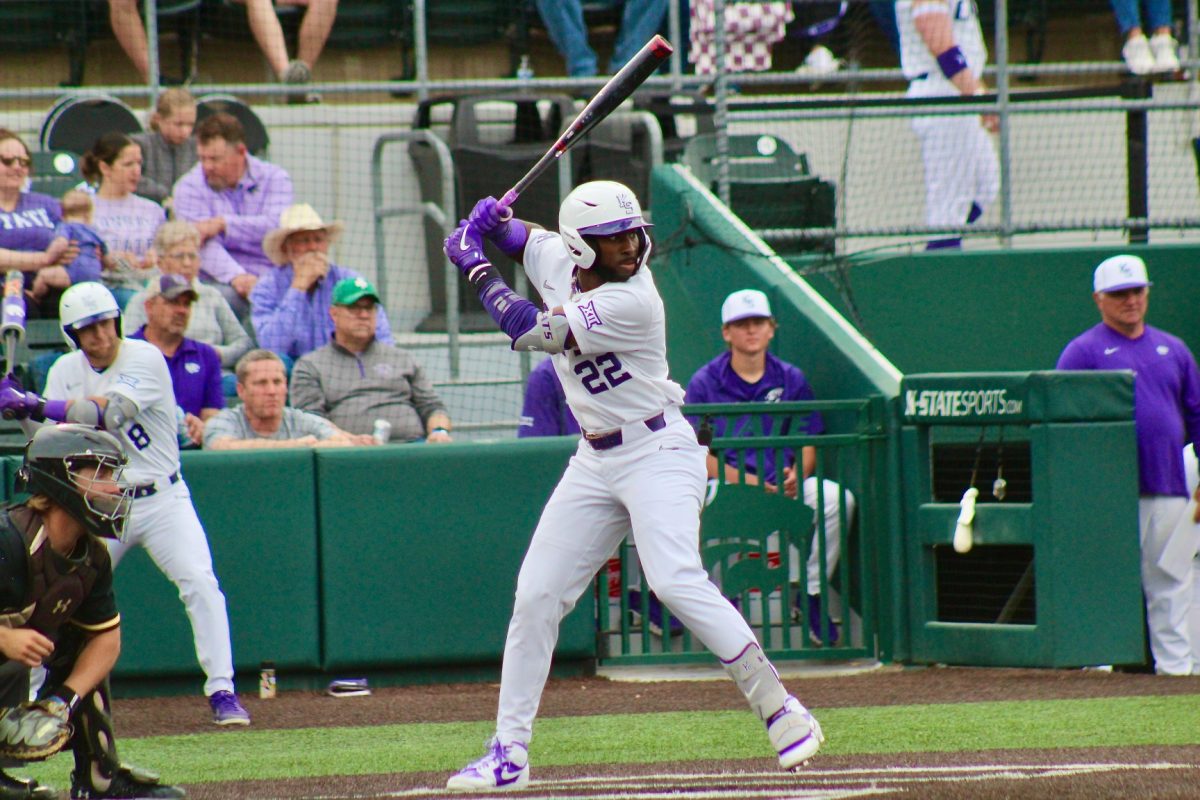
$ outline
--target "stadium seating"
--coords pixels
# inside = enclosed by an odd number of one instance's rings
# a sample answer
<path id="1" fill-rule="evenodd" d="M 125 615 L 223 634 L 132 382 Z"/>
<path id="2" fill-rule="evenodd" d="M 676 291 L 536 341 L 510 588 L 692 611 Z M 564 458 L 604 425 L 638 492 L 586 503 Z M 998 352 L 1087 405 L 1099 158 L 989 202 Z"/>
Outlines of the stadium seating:
<path id="1" fill-rule="evenodd" d="M 222 112 L 231 114 L 241 122 L 245 133 L 247 149 L 255 156 L 264 157 L 270 144 L 269 135 L 263 122 L 247 103 L 230 94 L 210 94 L 197 98 L 197 124 L 211 114 Z"/>
<path id="2" fill-rule="evenodd" d="M 66 151 L 52 151 L 48 152 L 35 152 L 30 155 L 33 161 L 30 190 L 55 197 L 59 197 L 66 191 L 76 186 L 83 180 L 77 155 Z"/>
<path id="3" fill-rule="evenodd" d="M 87 11 L 86 0 L 5 0 L 0 6 L 0 50 L 23 51 L 65 46 L 69 59 L 69 74 L 63 85 L 77 86 L 83 83 Z"/>
<path id="4" fill-rule="evenodd" d="M 131 108 L 118 98 L 106 95 L 88 95 L 84 96 L 68 96 L 60 99 L 48 113 L 42 125 L 39 138 L 41 149 L 45 151 L 66 151 L 79 155 L 88 151 L 99 136 L 109 132 L 137 133 L 142 131 L 142 124 Z"/>

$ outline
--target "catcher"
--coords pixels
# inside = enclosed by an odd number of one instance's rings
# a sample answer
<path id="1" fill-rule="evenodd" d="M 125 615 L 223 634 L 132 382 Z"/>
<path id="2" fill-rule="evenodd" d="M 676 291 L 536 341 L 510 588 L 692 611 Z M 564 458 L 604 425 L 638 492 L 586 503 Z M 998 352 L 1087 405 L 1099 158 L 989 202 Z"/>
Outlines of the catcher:
<path id="1" fill-rule="evenodd" d="M 0 510 L 0 675 L 0 768 L 46 758 L 70 744 L 75 758 L 71 798 L 183 798 L 183 790 L 159 783 L 156 775 L 120 764 L 114 747 L 107 680 L 120 652 L 120 619 L 113 594 L 111 563 L 101 537 L 120 539 L 129 510 L 133 490 L 118 483 L 126 458 L 119 441 L 109 434 L 83 425 L 65 424 L 40 428 L 27 445 L 15 487 L 33 495 L 25 502 Z M 59 796 L 53 789 L 7 775 L 0 769 L 0 800 L 48 800 Z M 48 674 L 40 700 L 28 703 L 30 667 L 45 666 Z"/>

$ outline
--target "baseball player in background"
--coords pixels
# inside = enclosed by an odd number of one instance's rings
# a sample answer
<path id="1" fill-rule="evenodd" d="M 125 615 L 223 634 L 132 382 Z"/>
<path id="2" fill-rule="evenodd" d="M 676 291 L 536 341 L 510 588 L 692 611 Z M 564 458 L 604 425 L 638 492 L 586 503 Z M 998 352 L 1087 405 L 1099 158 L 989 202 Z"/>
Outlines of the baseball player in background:
<path id="1" fill-rule="evenodd" d="M 180 473 L 177 407 L 167 364 L 161 352 L 149 342 L 121 338 L 121 313 L 111 292 L 98 282 L 83 282 L 70 287 L 61 297 L 59 313 L 63 334 L 73 351 L 59 358 L 48 373 L 45 397 L 24 390 L 9 376 L 0 383 L 0 408 L 26 420 L 30 433 L 44 421 L 65 421 L 98 427 L 116 435 L 127 445 L 130 462 L 125 477 L 133 487 L 133 506 L 124 541 L 107 541 L 114 569 L 130 545 L 141 544 L 161 571 L 177 586 L 191 622 L 197 656 L 206 677 L 205 688 L 216 725 L 248 725 L 251 719 L 234 694 L 232 652 L 225 600 L 214 573 L 207 538 L 193 506 L 188 488 Z"/>
<path id="2" fill-rule="evenodd" d="M 999 129 L 995 116 L 945 115 L 916 117 L 911 122 L 921 144 L 926 190 L 926 224 L 932 227 L 956 228 L 976 221 L 997 197 L 999 190 L 999 164 L 989 133 Z M 982 78 L 987 52 L 979 22 L 975 0 L 899 0 L 895 7 L 901 50 L 901 67 L 910 84 L 906 96 L 912 98 L 972 96 L 986 91 Z M 928 242 L 927 250 L 961 246 L 961 237 L 953 236 Z"/>
<path id="3" fill-rule="evenodd" d="M 485 754 L 449 779 L 448 789 L 475 791 L 520 788 L 530 781 L 528 750 L 534 721 L 562 620 L 625 537 L 632 533 L 649 586 L 721 661 L 766 727 L 783 769 L 796 769 L 816 753 L 824 739 L 818 722 L 785 688 L 744 620 L 708 578 L 698 551 L 699 514 L 705 491 L 707 453 L 680 411 L 684 391 L 667 376 L 664 307 L 647 264 L 652 245 L 638 200 L 630 189 L 613 181 L 594 181 L 577 186 L 561 204 L 557 234 L 515 219 L 493 198 L 482 199 L 444 244 L 447 255 L 477 291 L 483 305 L 517 348 L 550 352 L 569 405 L 584 435 L 542 514 L 521 567 L 504 651 L 496 732 Z M 520 264 L 547 304 L 543 310 L 513 292 L 483 253 L 484 235 Z"/>
<path id="4" fill-rule="evenodd" d="M 1138 448 L 1139 526 L 1141 549 L 1141 575 L 1154 668 L 1158 674 L 1188 675 L 1193 669 L 1188 617 L 1191 603 L 1193 559 L 1196 549 L 1191 527 L 1177 525 L 1188 504 L 1189 493 L 1185 477 L 1183 444 L 1200 442 L 1200 372 L 1188 347 L 1178 338 L 1145 323 L 1150 285 L 1144 260 L 1134 255 L 1118 255 L 1101 262 L 1094 271 L 1093 296 L 1102 321 L 1070 342 L 1059 357 L 1057 370 L 1132 370 L 1134 374 L 1134 422 Z M 1200 488 L 1193 492 L 1200 501 Z"/>

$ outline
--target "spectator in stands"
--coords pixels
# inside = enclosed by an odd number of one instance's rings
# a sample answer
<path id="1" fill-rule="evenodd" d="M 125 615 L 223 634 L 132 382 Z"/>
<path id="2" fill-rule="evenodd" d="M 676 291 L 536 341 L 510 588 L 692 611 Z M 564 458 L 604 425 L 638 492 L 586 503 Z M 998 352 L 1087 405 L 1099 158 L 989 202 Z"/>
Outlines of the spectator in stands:
<path id="1" fill-rule="evenodd" d="M 40 303 L 49 291 L 65 289 L 74 283 L 100 280 L 107 249 L 102 237 L 92 226 L 94 210 L 92 198 L 86 191 L 72 189 L 66 192 L 61 199 L 62 219 L 55 231 L 55 236 L 65 243 L 75 241 L 79 248 L 79 254 L 69 265 L 45 267 L 36 273 L 31 292 L 34 300 Z"/>
<path id="2" fill-rule="evenodd" d="M 814 394 L 801 370 L 767 352 L 778 328 L 765 293 L 749 289 L 731 293 L 721 306 L 722 336 L 729 349 L 699 369 L 686 387 L 686 403 L 769 403 L 814 400 Z M 823 501 L 825 577 L 832 575 L 840 555 L 841 518 L 852 519 L 856 498 L 837 483 L 814 475 L 816 464 L 816 448 L 803 446 L 798 464 L 794 450 L 783 450 L 783 464 L 776 463 L 776 450 L 732 449 L 726 451 L 723 468 L 713 453 L 708 455 L 708 475 L 717 484 L 742 483 L 738 465 L 744 466 L 746 485 L 766 484 L 772 492 L 782 490 L 786 496 L 795 498 L 802 492 L 805 505 L 817 509 L 819 496 Z M 824 639 L 827 624 L 830 644 L 839 640 L 838 626 L 822 617 L 820 590 L 822 574 L 818 535 L 823 531 L 818 519 L 807 567 L 806 592 L 796 597 L 796 607 L 807 606 L 810 629 Z M 795 423 L 798 433 L 817 436 L 825 431 L 821 415 L 815 412 L 782 421 L 777 432 L 770 417 L 761 419 L 762 435 L 788 435 Z M 716 437 L 756 436 L 760 426 L 749 415 L 736 419 L 728 430 L 725 418 L 717 418 L 711 426 Z M 840 504 L 844 493 L 845 508 Z"/>
<path id="3" fill-rule="evenodd" d="M 371 435 L 353 435 L 341 430 L 325 418 L 293 408 L 285 407 L 287 387 L 284 365 L 278 355 L 263 349 L 255 349 L 243 356 L 237 364 L 237 392 L 242 402 L 240 406 L 223 410 L 207 422 L 204 433 L 204 447 L 211 450 L 277 448 L 289 447 L 370 445 L 376 442 Z"/>
<path id="4" fill-rule="evenodd" d="M 331 263 L 327 253 L 344 228 L 340 220 L 326 224 L 310 204 L 296 204 L 283 211 L 278 227 L 263 236 L 262 248 L 268 259 L 278 266 L 263 274 L 251 295 L 252 321 L 259 345 L 292 361 L 326 344 L 333 334 L 333 323 L 329 311 L 335 285 L 344 279 L 363 277 L 353 270 Z M 379 308 L 377 315 L 376 339 L 391 345 L 393 340 L 385 310 Z"/>
<path id="5" fill-rule="evenodd" d="M 914 117 L 911 124 L 921 144 L 926 190 L 925 222 L 931 227 L 954 229 L 976 222 L 999 193 L 999 162 L 988 133 L 999 129 L 996 116 L 943 115 Z M 953 3 L 948 0 L 902 0 L 896 3 L 896 19 L 900 33 L 902 70 L 910 83 L 906 97 L 920 98 L 972 96 L 987 91 L 982 77 L 988 54 L 973 3 Z M 928 242 L 927 249 L 960 248 L 961 237 L 953 235 Z"/>
<path id="6" fill-rule="evenodd" d="M 1123 59 L 1131 73 L 1139 76 L 1157 72 L 1174 72 L 1181 69 L 1177 54 L 1178 43 L 1172 35 L 1171 22 L 1171 0 L 1111 0 L 1115 18 L 1125 41 L 1121 52 Z M 1145 33 L 1147 26 L 1152 34 L 1148 39 Z M 1146 13 L 1144 17 L 1141 12 L 1141 5 L 1145 6 Z"/>
<path id="7" fill-rule="evenodd" d="M 108 250 L 101 282 L 112 291 L 120 307 L 124 308 L 131 296 L 146 285 L 147 281 L 156 275 L 156 259 L 152 244 L 155 231 L 166 219 L 164 210 L 157 203 L 134 194 L 141 180 L 142 150 L 127 134 L 112 132 L 101 136 L 81 159 L 81 170 L 88 183 L 96 187 L 94 220 L 96 228 L 103 237 Z"/>
<path id="8" fill-rule="evenodd" d="M 451 442 L 449 416 L 422 367 L 409 352 L 375 340 L 381 299 L 374 287 L 364 278 L 344 278 L 334 286 L 329 312 L 333 325 L 333 338 L 329 343 L 298 358 L 291 375 L 291 402 L 297 408 L 328 418 L 343 430 L 360 434 L 372 433 L 374 421 L 382 419 L 390 423 L 390 438 L 401 441 Z"/>
<path id="9" fill-rule="evenodd" d="M 724 24 L 726 37 L 725 63 L 727 70 L 737 72 L 770 70 L 772 62 L 772 46 L 786 38 L 786 25 L 794 19 L 792 3 L 766 2 L 726 3 Z M 710 75 L 716 73 L 716 55 L 715 44 L 716 14 L 714 0 L 691 0 L 689 33 L 690 39 L 688 57 L 698 75 Z"/>
<path id="10" fill-rule="evenodd" d="M 201 236 L 189 222 L 171 221 L 161 225 L 155 235 L 154 246 L 162 273 L 181 275 L 192 283 L 198 297 L 191 307 L 190 320 L 184 333 L 190 339 L 212 346 L 218 355 L 223 369 L 231 375 L 237 360 L 253 347 L 252 339 L 237 319 L 228 303 L 217 289 L 198 282 Z M 129 330 L 135 330 L 148 321 L 144 305 L 148 292 L 142 291 L 131 297 L 125 310 L 124 325 Z M 228 397 L 235 392 L 231 382 L 225 393 Z"/>
<path id="11" fill-rule="evenodd" d="M 55 236 L 56 228 L 62 220 L 60 201 L 45 194 L 27 191 L 32 163 L 27 146 L 14 132 L 0 127 L 0 269 L 7 271 L 15 269 L 27 273 L 26 286 L 32 286 L 33 274 L 44 267 L 69 265 L 79 254 L 79 244 Z"/>
<path id="12" fill-rule="evenodd" d="M 1177 526 L 1191 494 L 1200 500 L 1200 491 L 1189 493 L 1185 477 L 1183 450 L 1185 443 L 1200 443 L 1200 370 L 1184 341 L 1145 323 L 1150 285 L 1144 260 L 1134 255 L 1117 255 L 1100 262 L 1093 275 L 1093 297 L 1102 321 L 1070 342 L 1057 360 L 1057 370 L 1132 370 L 1134 374 L 1134 420 L 1138 451 L 1139 525 L 1141 548 L 1141 577 L 1146 606 L 1151 652 L 1157 674 L 1186 675 L 1194 671 L 1188 623 L 1192 586 L 1191 570 L 1197 546 L 1187 526 Z"/>
<path id="13" fill-rule="evenodd" d="M 554 368 L 552 359 L 547 358 L 540 362 L 529 374 L 526 386 L 522 410 L 517 434 L 518 438 L 544 436 L 579 435 L 580 428 L 566 403 L 563 388 Z"/>
<path id="14" fill-rule="evenodd" d="M 248 23 L 256 41 L 272 69 L 282 83 L 293 85 L 309 84 L 312 80 L 312 72 L 322 52 L 335 20 L 338 0 L 277 0 L 277 5 L 307 6 L 300 26 L 297 57 L 289 60 L 284 36 L 272 0 L 235 0 L 246 6 Z M 302 99 L 310 99 L 315 96 L 304 94 Z"/>
<path id="15" fill-rule="evenodd" d="M 208 345 L 185 336 L 194 304 L 200 296 L 196 284 L 181 274 L 165 273 L 152 280 L 146 289 L 145 309 L 146 323 L 135 330 L 130 337 L 143 339 L 155 345 L 164 355 L 170 372 L 175 398 L 184 415 L 188 438 L 197 446 L 202 444 L 205 422 L 224 408 L 220 361 L 215 349 Z"/>
<path id="16" fill-rule="evenodd" d="M 251 156 L 246 148 L 244 131 L 240 122 L 229 113 L 220 112 L 205 118 L 196 128 L 198 164 L 177 181 L 174 190 L 174 210 L 177 218 L 193 223 L 202 236 L 201 280 L 216 286 L 241 320 L 249 311 L 248 297 L 257 282 L 273 265 L 262 249 L 265 235 L 278 225 L 281 213 L 293 202 L 292 180 L 282 168 Z"/>
<path id="17" fill-rule="evenodd" d="M 196 142 L 192 135 L 196 123 L 197 105 L 195 98 L 184 88 L 169 88 L 160 95 L 150 119 L 150 130 L 132 135 L 132 139 L 141 146 L 143 158 L 142 176 L 137 189 L 137 194 L 169 207 L 170 196 L 176 181 L 197 163 Z"/>
<path id="18" fill-rule="evenodd" d="M 537 8 L 551 40 L 565 60 L 568 75 L 572 77 L 585 77 L 598 75 L 597 53 L 588 44 L 588 33 L 584 18 L 581 0 L 537 0 Z M 658 32 L 664 21 L 668 7 L 667 0 L 640 0 L 636 2 L 624 2 L 621 23 L 610 61 L 609 72 L 617 72 L 650 39 Z M 606 0 L 609 6 L 619 5 L 618 0 Z"/>

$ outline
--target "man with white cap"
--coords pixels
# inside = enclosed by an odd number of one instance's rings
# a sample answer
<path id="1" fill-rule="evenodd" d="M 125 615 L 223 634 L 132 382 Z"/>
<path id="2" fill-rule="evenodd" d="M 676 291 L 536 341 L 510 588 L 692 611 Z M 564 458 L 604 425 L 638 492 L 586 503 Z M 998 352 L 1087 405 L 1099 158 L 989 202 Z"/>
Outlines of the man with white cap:
<path id="1" fill-rule="evenodd" d="M 777 327 L 767 296 L 759 290 L 747 289 L 731 293 L 722 304 L 722 336 L 729 348 L 698 370 L 688 384 L 685 397 L 686 403 L 771 403 L 815 400 L 815 396 L 802 371 L 768 352 Z M 842 528 L 840 520 L 853 518 L 855 497 L 835 482 L 816 477 L 816 448 L 802 447 L 798 464 L 795 452 L 783 451 L 786 462 L 777 470 L 775 450 L 760 451 L 735 449 L 726 450 L 724 471 L 711 451 L 708 456 L 709 483 L 741 483 L 739 464 L 745 461 L 745 484 L 756 485 L 761 481 L 778 487 L 781 481 L 785 495 L 795 498 L 802 489 L 804 504 L 815 509 L 823 500 L 806 569 L 806 591 L 797 595 L 795 605 L 801 611 L 807 610 L 811 639 L 818 644 L 835 644 L 839 638 L 839 628 L 826 615 L 822 615 L 821 593 L 821 548 L 818 536 L 824 534 L 825 578 L 830 577 L 839 559 Z M 763 435 L 785 435 L 796 425 L 795 433 L 818 435 L 826 430 L 819 412 L 784 420 L 776 432 L 771 418 L 762 419 Z M 714 436 L 758 436 L 756 424 L 749 414 L 734 421 L 727 431 L 724 417 L 712 421 Z"/>
<path id="2" fill-rule="evenodd" d="M 343 230 L 343 224 L 336 220 L 326 224 L 311 205 L 302 203 L 290 206 L 282 212 L 279 227 L 267 233 L 263 240 L 263 251 L 278 268 L 263 274 L 250 296 L 252 324 L 260 347 L 270 350 L 291 361 L 328 343 L 333 336 L 333 323 L 328 312 L 332 302 L 334 285 L 345 279 L 363 279 L 359 272 L 331 263 L 328 251 Z M 392 345 L 393 339 L 385 310 L 381 307 L 378 314 L 376 339 Z"/>
<path id="3" fill-rule="evenodd" d="M 1144 260 L 1134 255 L 1116 255 L 1100 263 L 1094 272 L 1094 297 L 1102 322 L 1070 341 L 1058 360 L 1058 370 L 1132 370 L 1134 374 L 1134 417 L 1138 451 L 1139 481 L 1139 527 L 1141 546 L 1141 573 L 1155 672 L 1168 675 L 1190 675 L 1193 667 L 1188 622 L 1195 544 L 1177 538 L 1186 535 L 1186 528 L 1177 524 L 1189 501 L 1182 456 L 1184 444 L 1200 442 L 1200 375 L 1193 355 L 1180 339 L 1145 323 L 1150 285 Z"/>

